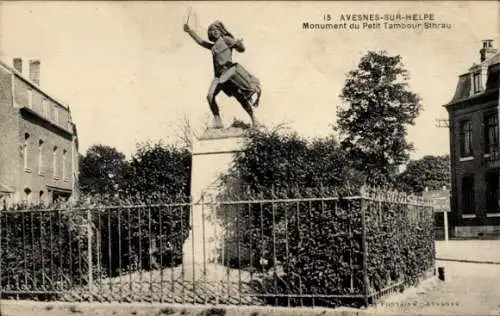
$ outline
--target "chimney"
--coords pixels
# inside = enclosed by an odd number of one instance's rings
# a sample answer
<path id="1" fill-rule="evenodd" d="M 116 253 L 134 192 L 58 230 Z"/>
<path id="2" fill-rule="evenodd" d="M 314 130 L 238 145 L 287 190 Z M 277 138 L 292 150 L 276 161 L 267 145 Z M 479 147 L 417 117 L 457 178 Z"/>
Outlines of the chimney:
<path id="1" fill-rule="evenodd" d="M 40 85 L 40 60 L 30 60 L 29 63 L 29 79 L 34 83 L 37 85 Z"/>
<path id="2" fill-rule="evenodd" d="M 483 45 L 482 49 L 480 51 L 480 61 L 483 62 L 487 60 L 497 53 L 498 51 L 497 49 L 493 48 L 493 40 L 489 39 L 482 41 Z"/>
<path id="3" fill-rule="evenodd" d="M 16 70 L 20 73 L 22 74 L 22 59 L 20 58 L 14 58 L 13 61 L 13 65 L 15 69 Z"/>

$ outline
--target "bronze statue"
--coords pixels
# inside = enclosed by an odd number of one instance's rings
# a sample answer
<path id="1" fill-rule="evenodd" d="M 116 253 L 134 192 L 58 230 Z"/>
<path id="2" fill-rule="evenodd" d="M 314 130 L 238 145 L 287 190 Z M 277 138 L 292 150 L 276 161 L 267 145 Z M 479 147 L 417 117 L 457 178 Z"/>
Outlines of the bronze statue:
<path id="1" fill-rule="evenodd" d="M 229 97 L 234 96 L 250 117 L 252 122 L 252 127 L 258 124 L 254 114 L 253 108 L 258 106 L 261 94 L 260 81 L 239 64 L 232 61 L 232 50 L 234 49 L 238 52 L 245 52 L 245 47 L 241 39 L 237 40 L 233 36 L 220 21 L 215 21 L 208 27 L 208 38 L 210 42 L 204 40 L 193 30 L 189 27 L 188 23 L 184 24 L 184 31 L 188 33 L 200 46 L 211 50 L 213 58 L 214 78 L 211 83 L 207 96 L 208 102 L 215 121 L 214 128 L 223 128 L 218 105 L 216 101 L 216 97 L 221 90 Z"/>

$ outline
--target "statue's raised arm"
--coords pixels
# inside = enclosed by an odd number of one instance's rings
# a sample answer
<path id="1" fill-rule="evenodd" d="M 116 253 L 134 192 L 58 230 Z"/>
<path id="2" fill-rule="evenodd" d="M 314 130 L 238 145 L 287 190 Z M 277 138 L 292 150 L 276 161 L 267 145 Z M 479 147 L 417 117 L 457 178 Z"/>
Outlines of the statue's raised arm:
<path id="1" fill-rule="evenodd" d="M 213 45 L 213 43 L 208 42 L 201 38 L 195 31 L 190 28 L 188 24 L 184 24 L 184 28 L 183 26 L 184 31 L 188 33 L 193 39 L 193 40 L 201 46 L 206 48 L 210 50 Z"/>
<path id="2" fill-rule="evenodd" d="M 237 40 L 226 28 L 223 23 L 219 21 L 215 21 L 208 28 L 208 42 L 203 39 L 185 23 L 184 30 L 201 46 L 211 50 L 212 54 L 214 71 L 214 76 L 207 95 L 207 99 L 215 121 L 214 127 L 219 128 L 223 127 L 218 105 L 217 106 L 216 97 L 220 91 L 231 97 L 235 97 L 249 115 L 252 121 L 253 126 L 258 125 L 254 113 L 253 108 L 258 106 L 261 94 L 260 81 L 239 64 L 232 61 L 232 53 L 233 49 L 239 52 L 244 52 L 246 49 L 241 39 Z"/>

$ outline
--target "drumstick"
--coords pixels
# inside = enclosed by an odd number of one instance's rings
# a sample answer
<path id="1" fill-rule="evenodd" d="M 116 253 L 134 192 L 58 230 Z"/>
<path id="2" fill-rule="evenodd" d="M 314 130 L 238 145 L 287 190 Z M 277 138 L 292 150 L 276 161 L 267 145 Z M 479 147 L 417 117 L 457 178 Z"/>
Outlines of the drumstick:
<path id="1" fill-rule="evenodd" d="M 189 8 L 187 19 L 185 24 L 188 24 L 189 22 L 190 17 L 192 9 L 191 5 Z"/>

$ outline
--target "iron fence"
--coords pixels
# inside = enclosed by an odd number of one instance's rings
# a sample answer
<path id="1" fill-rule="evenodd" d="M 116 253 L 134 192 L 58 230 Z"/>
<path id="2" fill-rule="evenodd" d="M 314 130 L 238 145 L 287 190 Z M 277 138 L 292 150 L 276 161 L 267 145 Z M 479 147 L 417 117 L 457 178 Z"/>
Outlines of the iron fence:
<path id="1" fill-rule="evenodd" d="M 60 300 L 212 304 L 277 305 L 296 306 L 368 304 L 384 293 L 401 289 L 434 269 L 433 212 L 428 203 L 403 196 L 366 192 L 360 196 L 281 199 L 258 199 L 235 201 L 202 200 L 194 203 L 116 206 L 90 206 L 86 208 L 10 210 L 0 212 L 0 289 L 3 298 L 22 298 L 45 300 Z"/>

